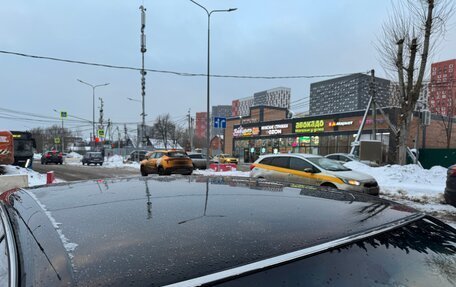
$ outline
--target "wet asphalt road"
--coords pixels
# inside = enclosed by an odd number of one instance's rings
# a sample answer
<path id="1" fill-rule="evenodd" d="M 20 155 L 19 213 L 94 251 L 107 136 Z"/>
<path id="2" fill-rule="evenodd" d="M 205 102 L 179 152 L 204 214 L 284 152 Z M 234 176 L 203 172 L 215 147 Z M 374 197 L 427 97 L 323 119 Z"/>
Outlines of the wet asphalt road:
<path id="1" fill-rule="evenodd" d="M 40 173 L 46 173 L 49 171 L 54 171 L 55 177 L 62 180 L 69 181 L 74 181 L 92 179 L 116 178 L 123 177 L 140 176 L 140 171 L 132 168 L 109 168 L 97 166 L 92 165 L 88 166 L 80 164 L 67 164 L 65 163 L 62 165 L 53 164 L 43 165 L 38 161 L 34 161 L 32 169 Z"/>

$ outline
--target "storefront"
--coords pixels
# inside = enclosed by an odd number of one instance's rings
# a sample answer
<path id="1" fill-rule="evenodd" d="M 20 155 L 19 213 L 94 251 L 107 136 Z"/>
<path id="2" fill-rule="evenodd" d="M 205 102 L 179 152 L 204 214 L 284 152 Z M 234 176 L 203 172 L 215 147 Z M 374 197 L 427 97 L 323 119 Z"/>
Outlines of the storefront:
<path id="1" fill-rule="evenodd" d="M 362 120 L 363 113 L 358 112 L 356 113 L 347 113 L 343 115 L 329 115 L 318 117 L 311 117 L 280 120 L 271 122 L 244 124 L 234 125 L 233 131 L 231 135 L 226 135 L 227 139 L 233 141 L 232 147 L 233 147 L 232 153 L 241 158 L 246 163 L 255 161 L 261 154 L 280 153 L 304 153 L 324 155 L 337 152 L 344 153 L 348 153 L 350 149 Z M 389 131 L 383 118 L 376 118 L 377 134 L 377 140 L 381 140 L 384 160 L 387 160 L 390 139 L 389 136 Z M 362 139 L 371 139 L 373 120 L 369 117 L 366 122 L 363 132 Z"/>

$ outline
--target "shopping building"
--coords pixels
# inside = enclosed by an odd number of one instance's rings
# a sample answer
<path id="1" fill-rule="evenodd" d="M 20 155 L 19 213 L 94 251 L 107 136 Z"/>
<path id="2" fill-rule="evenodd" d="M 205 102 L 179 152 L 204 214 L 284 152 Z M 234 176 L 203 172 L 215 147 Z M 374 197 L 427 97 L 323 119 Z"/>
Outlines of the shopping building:
<path id="1" fill-rule="evenodd" d="M 304 153 L 324 155 L 338 152 L 345 153 L 350 152 L 351 147 L 362 121 L 364 110 L 315 116 L 309 116 L 298 118 L 287 118 L 287 109 L 274 107 L 259 106 L 251 108 L 249 116 L 240 118 L 234 117 L 227 120 L 227 127 L 225 131 L 224 151 L 239 157 L 242 162 L 254 162 L 261 154 L 282 153 Z M 430 126 L 423 129 L 421 125 L 417 128 L 420 118 L 415 116 L 410 129 L 410 135 L 408 145 L 412 147 L 444 147 L 444 130 L 438 117 L 433 117 Z M 396 145 L 396 140 L 390 130 L 386 121 L 380 114 L 375 119 L 369 114 L 366 121 L 361 139 L 371 139 L 372 131 L 375 124 L 376 138 L 382 142 L 382 163 L 393 162 Z M 385 110 L 391 122 L 396 125 L 399 114 L 398 108 L 390 108 Z M 451 145 L 456 145 L 456 138 Z"/>

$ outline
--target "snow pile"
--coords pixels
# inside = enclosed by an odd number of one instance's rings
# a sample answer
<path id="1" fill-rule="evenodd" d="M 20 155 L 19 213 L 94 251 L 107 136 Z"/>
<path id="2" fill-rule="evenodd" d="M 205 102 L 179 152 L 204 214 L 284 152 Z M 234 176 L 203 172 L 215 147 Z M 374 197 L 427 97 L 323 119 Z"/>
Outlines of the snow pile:
<path id="1" fill-rule="evenodd" d="M 446 168 L 439 166 L 435 166 L 428 170 L 413 164 L 403 166 L 397 165 L 389 165 L 381 167 L 370 167 L 364 164 L 354 161 L 343 164 L 350 169 L 370 175 L 376 179 L 379 185 L 381 194 L 396 199 L 405 199 L 423 203 L 433 202 L 438 203 L 443 200 L 443 193 L 445 188 L 446 176 Z"/>
<path id="2" fill-rule="evenodd" d="M 33 158 L 35 160 L 40 160 L 42 156 L 42 154 L 40 153 L 34 153 Z"/>
<path id="3" fill-rule="evenodd" d="M 68 158 L 72 158 L 81 159 L 83 156 L 80 154 L 75 152 L 71 152 L 67 154 L 66 157 Z"/>
<path id="4" fill-rule="evenodd" d="M 230 176 L 245 177 L 249 177 L 250 173 L 251 172 L 246 172 L 234 170 L 230 171 L 219 171 L 217 172 L 211 169 L 208 169 L 204 170 L 194 170 L 193 174 L 197 175 L 210 176 Z"/>
<path id="5" fill-rule="evenodd" d="M 115 155 L 105 158 L 105 160 L 103 164 L 103 167 L 112 168 L 121 168 L 126 167 L 131 168 L 140 169 L 140 164 L 137 162 L 128 163 L 124 163 L 124 160 L 122 156 L 118 155 Z"/>
<path id="6" fill-rule="evenodd" d="M 9 165 L 3 165 L 2 168 L 4 169 L 5 175 L 19 175 L 26 174 L 28 177 L 28 182 L 29 186 L 41 185 L 46 184 L 46 180 L 47 176 L 45 174 L 41 174 L 30 169 Z"/>

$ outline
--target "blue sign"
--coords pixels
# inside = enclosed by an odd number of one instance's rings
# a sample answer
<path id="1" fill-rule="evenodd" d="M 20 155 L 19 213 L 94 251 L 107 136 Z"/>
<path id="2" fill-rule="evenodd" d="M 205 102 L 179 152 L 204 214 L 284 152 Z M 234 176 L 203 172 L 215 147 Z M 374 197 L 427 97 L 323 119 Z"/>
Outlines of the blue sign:
<path id="1" fill-rule="evenodd" d="M 226 128 L 226 118 L 220 117 L 214 117 L 214 128 Z"/>

